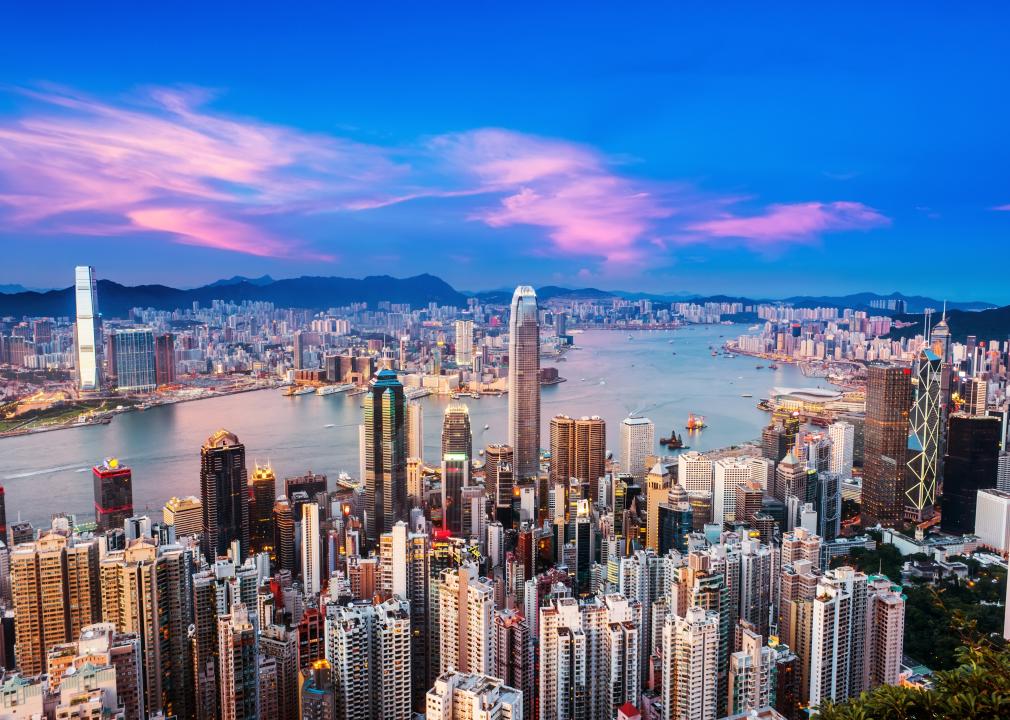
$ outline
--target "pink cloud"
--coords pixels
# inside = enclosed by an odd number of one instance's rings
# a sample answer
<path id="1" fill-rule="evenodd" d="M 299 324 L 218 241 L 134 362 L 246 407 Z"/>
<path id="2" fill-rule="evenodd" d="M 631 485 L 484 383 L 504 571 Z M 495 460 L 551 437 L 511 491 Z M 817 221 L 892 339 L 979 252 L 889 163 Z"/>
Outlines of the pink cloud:
<path id="1" fill-rule="evenodd" d="M 714 219 L 691 223 L 686 229 L 706 236 L 718 238 L 740 238 L 760 244 L 769 244 L 812 239 L 823 233 L 850 230 L 865 230 L 890 224 L 890 220 L 876 210 L 857 202 L 836 201 L 770 205 L 763 214 L 751 216 L 736 216 L 728 213 Z"/>
<path id="2" fill-rule="evenodd" d="M 1010 212 L 1010 204 L 1004 204 L 1006 205 L 1001 205 L 993 207 L 992 210 L 996 211 L 1005 212 Z"/>

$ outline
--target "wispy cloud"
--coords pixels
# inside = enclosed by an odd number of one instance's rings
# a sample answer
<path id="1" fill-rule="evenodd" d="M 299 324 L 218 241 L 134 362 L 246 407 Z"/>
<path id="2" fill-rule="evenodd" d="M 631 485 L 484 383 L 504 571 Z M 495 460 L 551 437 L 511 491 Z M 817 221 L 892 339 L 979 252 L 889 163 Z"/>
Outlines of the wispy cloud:
<path id="1" fill-rule="evenodd" d="M 1005 212 L 1010 212 L 1010 204 L 1006 204 L 993 207 L 992 210 L 996 211 Z"/>
<path id="2" fill-rule="evenodd" d="M 878 211 L 856 202 L 815 202 L 768 206 L 760 215 L 729 211 L 750 203 L 751 198 L 709 193 L 679 182 L 645 180 L 627 174 L 620 162 L 592 147 L 493 127 L 445 134 L 393 148 L 210 111 L 211 94 L 199 89 L 152 89 L 124 101 L 97 100 L 64 89 L 22 90 L 31 108 L 19 117 L 0 120 L 0 220 L 22 232 L 53 232 L 89 235 L 136 234 L 222 250 L 269 257 L 333 260 L 336 252 L 283 229 L 311 215 L 379 212 L 394 205 L 435 202 L 463 221 L 478 222 L 492 228 L 523 226 L 541 230 L 539 241 L 510 247 L 516 254 L 580 258 L 598 268 L 638 267 L 684 237 L 691 242 L 715 242 L 735 237 L 762 246 L 809 240 L 823 233 L 879 227 L 890 222 Z M 422 216 L 427 204 L 413 209 Z"/>

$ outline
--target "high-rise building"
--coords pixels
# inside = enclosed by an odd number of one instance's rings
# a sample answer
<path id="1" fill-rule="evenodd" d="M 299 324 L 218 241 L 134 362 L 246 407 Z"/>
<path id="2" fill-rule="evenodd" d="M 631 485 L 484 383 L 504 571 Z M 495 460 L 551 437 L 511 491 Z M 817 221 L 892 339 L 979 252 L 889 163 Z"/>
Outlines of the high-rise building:
<path id="1" fill-rule="evenodd" d="M 713 463 L 713 522 L 719 524 L 735 520 L 737 488 L 747 483 L 751 478 L 751 464 L 745 460 L 738 458 L 720 458 Z"/>
<path id="2" fill-rule="evenodd" d="M 219 717 L 223 720 L 257 720 L 259 716 L 259 687 L 257 634 L 246 606 L 240 603 L 231 607 L 229 614 L 217 617 L 218 660 L 219 664 Z"/>
<path id="3" fill-rule="evenodd" d="M 885 575 L 871 575 L 868 580 L 867 591 L 867 600 L 866 677 L 863 685 L 869 689 L 885 684 L 898 685 L 900 680 L 904 637 L 905 600 L 901 586 L 892 583 Z"/>
<path id="4" fill-rule="evenodd" d="M 642 417 L 629 417 L 622 421 L 620 429 L 620 465 L 622 471 L 633 476 L 639 482 L 643 481 L 648 470 L 647 458 L 655 453 L 655 425 L 650 419 Z"/>
<path id="5" fill-rule="evenodd" d="M 270 466 L 257 464 L 252 475 L 250 506 L 249 510 L 250 540 L 252 553 L 268 552 L 274 547 L 273 509 L 276 498 L 276 475 Z"/>
<path id="6" fill-rule="evenodd" d="M 140 393 L 153 391 L 157 385 L 157 376 L 155 366 L 155 352 L 154 335 L 150 328 L 115 329 L 110 336 L 111 359 L 113 366 L 109 369 L 115 375 L 116 389 L 121 392 Z"/>
<path id="7" fill-rule="evenodd" d="M 280 711 L 280 718 L 290 718 L 299 704 L 299 685 L 298 640 L 296 631 L 281 625 L 269 624 L 269 620 L 261 616 L 259 620 L 261 628 L 259 636 L 259 651 L 262 657 L 273 659 L 276 664 L 276 703 Z M 329 676 L 328 668 L 325 675 Z"/>
<path id="8" fill-rule="evenodd" d="M 550 420 L 550 479 L 552 483 L 565 482 L 574 478 L 587 488 L 584 498 L 595 504 L 598 500 L 599 479 L 605 474 L 606 444 L 605 422 L 598 416 L 575 419 L 560 414 Z"/>
<path id="9" fill-rule="evenodd" d="M 94 268 L 87 266 L 77 266 L 75 270 L 75 290 L 76 312 L 75 335 L 75 367 L 79 390 L 83 392 L 96 392 L 102 390 L 103 380 L 103 339 L 97 297 L 95 273 Z"/>
<path id="10" fill-rule="evenodd" d="M 492 671 L 493 676 L 501 679 L 503 683 L 516 689 L 522 693 L 522 703 L 523 717 L 533 718 L 534 683 L 534 660 L 533 643 L 528 622 L 521 613 L 511 609 L 497 611 L 494 616 L 494 659 Z"/>
<path id="11" fill-rule="evenodd" d="M 158 387 L 175 384 L 176 380 L 175 337 L 172 333 L 163 333 L 155 336 L 155 363 L 156 379 Z"/>
<path id="12" fill-rule="evenodd" d="M 408 439 L 408 447 L 407 454 L 409 458 L 423 459 L 424 451 L 423 412 L 423 407 L 417 399 L 406 402 L 407 435 Z"/>
<path id="13" fill-rule="evenodd" d="M 302 369 L 305 367 L 304 362 L 304 354 L 305 352 L 303 334 L 301 331 L 295 331 L 293 335 L 293 340 L 292 359 L 294 370 Z"/>
<path id="14" fill-rule="evenodd" d="M 743 626 L 740 631 L 740 650 L 730 655 L 729 679 L 729 712 L 734 715 L 744 713 L 775 705 L 774 687 L 777 653 L 770 647 L 764 644 L 762 634 Z"/>
<path id="15" fill-rule="evenodd" d="M 1010 549 L 1010 492 L 998 489 L 987 489 L 978 491 L 977 495 L 974 533 L 978 538 L 980 545 L 1004 556 Z"/>
<path id="16" fill-rule="evenodd" d="M 503 680 L 493 676 L 449 670 L 439 676 L 426 697 L 426 720 L 480 720 L 496 718 L 515 720 L 532 719 L 524 713 L 525 695 L 520 689 L 508 686 Z"/>
<path id="17" fill-rule="evenodd" d="M 699 492 L 712 493 L 713 485 L 713 460 L 693 450 L 678 454 L 678 471 L 677 475 L 678 481 L 688 493 Z"/>
<path id="18" fill-rule="evenodd" d="M 302 582 L 305 594 L 311 598 L 317 597 L 321 589 L 322 575 L 322 568 L 320 554 L 321 546 L 319 524 L 319 505 L 313 502 L 302 504 L 301 535 L 301 556 Z"/>
<path id="19" fill-rule="evenodd" d="M 828 435 L 832 443 L 831 450 L 830 471 L 844 480 L 852 477 L 854 441 L 854 426 L 846 422 L 840 421 L 831 424 L 828 428 Z"/>
<path id="20" fill-rule="evenodd" d="M 924 349 L 919 355 L 915 372 L 914 397 L 910 415 L 910 432 L 908 440 L 908 480 L 905 495 L 905 503 L 910 521 L 920 522 L 932 515 L 936 500 L 939 472 L 941 435 L 942 431 L 941 385 L 942 366 L 941 359 L 929 349 Z"/>
<path id="21" fill-rule="evenodd" d="M 494 609 L 494 587 L 487 579 L 479 578 L 476 566 L 465 563 L 457 568 L 443 571 L 439 577 L 437 590 L 438 604 L 440 673 L 450 669 L 486 674 L 492 671 L 492 645 L 494 637 L 492 621 Z"/>
<path id="22" fill-rule="evenodd" d="M 28 677 L 45 671 L 45 660 L 49 649 L 55 645 L 72 641 L 79 636 L 83 628 L 100 620 L 99 549 L 96 541 L 76 542 L 56 533 L 48 533 L 34 542 L 14 546 L 10 556 L 11 587 L 14 611 L 15 653 L 18 668 Z"/>
<path id="23" fill-rule="evenodd" d="M 188 496 L 183 498 L 173 497 L 163 507 L 163 520 L 165 524 L 174 526 L 176 538 L 181 539 L 188 536 L 201 535 L 203 530 L 203 518 L 202 501 L 194 496 Z"/>
<path id="24" fill-rule="evenodd" d="M 272 510 L 273 532 L 273 557 L 276 569 L 280 571 L 288 571 L 293 575 L 296 570 L 295 521 L 292 506 L 286 496 L 280 496 L 275 502 Z"/>
<path id="25" fill-rule="evenodd" d="M 839 567 L 824 574 L 817 587 L 817 593 L 812 602 L 811 625 L 811 640 L 808 699 L 811 706 L 816 706 L 825 700 L 840 701 L 857 696 L 865 689 L 867 614 L 867 576 L 849 567 Z"/>
<path id="26" fill-rule="evenodd" d="M 539 376 L 540 364 L 538 304 L 535 292 L 531 286 L 518 286 L 514 293 L 511 305 L 509 345 L 508 444 L 515 450 L 515 476 L 519 481 L 539 475 L 540 435 L 540 391 Z"/>
<path id="27" fill-rule="evenodd" d="M 1002 427 L 999 418 L 992 416 L 979 416 L 953 412 L 948 419 L 946 450 L 943 465 L 943 479 L 941 529 L 945 532 L 953 534 L 966 534 L 974 532 L 977 491 L 996 487 Z"/>
<path id="28" fill-rule="evenodd" d="M 381 534 L 390 530 L 395 522 L 408 519 L 406 476 L 407 442 L 404 393 L 402 385 L 393 371 L 384 369 L 374 377 L 364 398 L 364 486 L 364 502 L 365 538 L 372 546 L 376 545 Z"/>
<path id="29" fill-rule="evenodd" d="M 457 366 L 461 368 L 467 368 L 471 365 L 473 358 L 473 320 L 463 320 L 455 321 L 455 357 Z"/>
<path id="30" fill-rule="evenodd" d="M 864 460 L 861 517 L 864 526 L 871 526 L 877 523 L 892 524 L 903 517 L 905 479 L 908 452 L 909 418 L 912 405 L 911 368 L 876 362 L 868 366 L 865 425 Z"/>
<path id="31" fill-rule="evenodd" d="M 514 451 L 510 445 L 493 444 L 488 446 L 485 451 L 485 487 L 488 494 L 495 501 L 496 517 L 507 527 L 512 527 L 514 521 L 511 510 L 513 503 L 513 489 L 516 488 L 514 472 Z"/>
<path id="32" fill-rule="evenodd" d="M 228 553 L 231 543 L 238 540 L 243 558 L 247 557 L 250 549 L 249 521 L 248 477 L 245 461 L 245 447 L 234 434 L 222 429 L 210 436 L 203 446 L 201 452 L 201 497 L 203 516 L 203 552 L 209 562 Z"/>
<path id="33" fill-rule="evenodd" d="M 662 720 L 697 719 L 701 720 L 718 717 L 718 697 L 719 677 L 720 617 L 717 612 L 695 606 L 688 608 L 682 618 L 672 614 L 667 615 L 662 632 L 662 676 L 661 691 L 663 711 Z"/>
<path id="34" fill-rule="evenodd" d="M 448 453 L 464 454 L 472 460 L 473 456 L 472 447 L 472 434 L 468 407 L 464 403 L 452 402 L 445 408 L 441 438 L 441 451 L 443 456 Z"/>
<path id="35" fill-rule="evenodd" d="M 657 462 L 646 477 L 646 526 L 647 532 L 646 547 L 652 550 L 659 550 L 660 525 L 659 518 L 661 506 L 666 503 L 669 497 L 671 488 L 671 479 L 663 465 Z"/>
<path id="36" fill-rule="evenodd" d="M 338 720 L 336 700 L 336 689 L 332 681 L 333 673 L 330 664 L 325 660 L 318 660 L 301 670 L 299 674 L 299 688 L 298 717 L 302 720 Z"/>
<path id="37" fill-rule="evenodd" d="M 92 467 L 93 479 L 95 517 L 99 532 L 105 532 L 114 528 L 122 528 L 126 519 L 133 515 L 132 472 L 130 468 L 122 464 L 115 458 L 106 458 L 103 464 Z"/>

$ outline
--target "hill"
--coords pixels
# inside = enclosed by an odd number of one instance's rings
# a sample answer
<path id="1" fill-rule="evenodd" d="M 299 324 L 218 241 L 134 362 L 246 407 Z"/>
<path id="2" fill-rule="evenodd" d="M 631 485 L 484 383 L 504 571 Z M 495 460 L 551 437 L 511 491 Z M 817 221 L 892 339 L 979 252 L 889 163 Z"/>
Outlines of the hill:
<path id="1" fill-rule="evenodd" d="M 979 341 L 1004 340 L 1010 337 L 1010 305 L 976 312 L 955 309 L 947 311 L 947 322 L 954 340 L 964 342 L 968 335 L 974 335 Z M 896 320 L 915 323 L 914 326 L 891 331 L 890 337 L 899 338 L 911 337 L 923 332 L 923 315 L 919 314 L 895 315 Z M 934 322 L 938 319 L 934 314 Z"/>

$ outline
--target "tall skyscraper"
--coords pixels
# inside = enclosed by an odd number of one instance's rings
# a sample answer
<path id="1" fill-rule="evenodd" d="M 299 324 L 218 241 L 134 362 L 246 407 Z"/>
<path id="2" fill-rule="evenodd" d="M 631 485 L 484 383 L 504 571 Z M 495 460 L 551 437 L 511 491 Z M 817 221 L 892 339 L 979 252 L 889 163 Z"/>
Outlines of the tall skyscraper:
<path id="1" fill-rule="evenodd" d="M 854 426 L 846 422 L 839 421 L 831 424 L 828 429 L 828 435 L 832 443 L 830 467 L 830 471 L 845 480 L 852 477 L 854 442 Z"/>
<path id="2" fill-rule="evenodd" d="M 866 401 L 864 467 L 861 516 L 864 526 L 895 523 L 902 517 L 908 448 L 909 418 L 912 405 L 911 368 L 876 362 L 868 366 Z"/>
<path id="3" fill-rule="evenodd" d="M 75 335 L 75 367 L 79 390 L 85 392 L 96 392 L 102 390 L 103 380 L 103 341 L 100 316 L 98 306 L 95 273 L 94 268 L 87 266 L 77 266 L 75 270 L 75 290 L 76 312 Z"/>
<path id="4" fill-rule="evenodd" d="M 304 348 L 303 333 L 300 331 L 295 331 L 293 335 L 293 341 L 292 360 L 294 369 L 304 369 Z"/>
<path id="5" fill-rule="evenodd" d="M 381 534 L 390 530 L 397 520 L 408 520 L 406 464 L 407 453 L 406 412 L 403 388 L 394 371 L 383 369 L 373 378 L 364 397 L 364 462 L 365 478 L 364 503 L 365 537 L 374 548 Z"/>
<path id="6" fill-rule="evenodd" d="M 175 337 L 172 333 L 165 333 L 155 336 L 155 361 L 156 379 L 158 387 L 175 384 L 176 380 Z"/>
<path id="7" fill-rule="evenodd" d="M 259 720 L 259 690 L 257 634 L 245 605 L 240 603 L 232 606 L 230 614 L 217 617 L 219 677 L 219 707 L 221 720 Z"/>
<path id="8" fill-rule="evenodd" d="M 278 571 L 288 571 L 293 575 L 296 570 L 295 521 L 292 506 L 286 496 L 281 496 L 275 501 L 272 512 L 273 536 L 273 560 Z"/>
<path id="9" fill-rule="evenodd" d="M 423 407 L 418 399 L 406 402 L 407 433 L 408 443 L 407 458 L 414 458 L 423 459 L 424 452 Z"/>
<path id="10" fill-rule="evenodd" d="M 487 579 L 478 577 L 477 567 L 471 564 L 464 564 L 457 568 L 443 571 L 439 577 L 437 589 L 438 605 L 440 672 L 451 669 L 486 674 L 492 671 L 492 645 L 494 637 L 492 622 L 494 607 L 494 587 Z"/>
<path id="11" fill-rule="evenodd" d="M 683 617 L 671 614 L 666 617 L 662 633 L 662 677 L 661 692 L 663 703 L 662 720 L 702 720 L 717 717 L 719 677 L 720 616 L 717 612 L 696 606 L 688 608 Z"/>
<path id="12" fill-rule="evenodd" d="M 313 502 L 308 502 L 301 506 L 302 515 L 301 524 L 301 559 L 302 579 L 305 595 L 311 598 L 317 597 L 321 589 L 322 571 L 320 552 L 321 546 L 319 524 L 319 505 Z"/>
<path id="13" fill-rule="evenodd" d="M 584 497 L 594 504 L 598 499 L 599 480 L 605 473 L 606 441 L 605 422 L 598 416 L 575 419 L 560 414 L 550 420 L 550 478 L 553 483 L 562 482 L 574 478 L 588 488 Z"/>
<path id="14" fill-rule="evenodd" d="M 506 527 L 511 527 L 513 523 L 512 511 L 513 499 L 513 491 L 516 486 L 514 472 L 514 451 L 510 445 L 493 444 L 488 446 L 485 451 L 485 487 L 489 496 L 494 499 L 495 505 L 496 518 Z"/>
<path id="15" fill-rule="evenodd" d="M 132 393 L 153 391 L 157 385 L 157 377 L 155 363 L 155 347 L 153 331 L 149 328 L 115 329 L 110 336 L 111 359 L 114 366 L 110 370 L 115 377 L 117 391 Z"/>
<path id="16" fill-rule="evenodd" d="M 455 352 L 456 364 L 461 368 L 469 368 L 472 362 L 473 356 L 473 320 L 463 320 L 455 321 Z"/>
<path id="17" fill-rule="evenodd" d="M 540 362 L 538 306 L 534 289 L 529 286 L 518 286 L 514 293 L 511 305 L 509 347 L 508 444 L 514 448 L 515 458 L 514 472 L 518 481 L 539 475 L 540 429 L 540 389 L 539 378 Z"/>
<path id="18" fill-rule="evenodd" d="M 650 419 L 642 417 L 629 417 L 622 421 L 620 429 L 620 462 L 622 471 L 633 476 L 637 482 L 642 482 L 649 469 L 647 465 L 647 458 L 655 453 L 655 425 Z"/>
<path id="19" fill-rule="evenodd" d="M 865 681 L 866 664 L 865 645 L 867 629 L 867 576 L 848 567 L 841 567 L 827 572 L 818 584 L 817 593 L 812 602 L 812 620 L 809 683 L 809 704 L 815 707 L 825 700 L 841 701 L 858 695 L 866 688 Z"/>
<path id="20" fill-rule="evenodd" d="M 966 534 L 974 532 L 977 494 L 980 489 L 996 488 L 1001 436 L 1001 424 L 999 418 L 992 416 L 977 416 L 964 413 L 952 413 L 948 419 L 947 443 L 943 466 L 943 482 L 941 530 L 954 534 Z"/>
<path id="21" fill-rule="evenodd" d="M 452 402 L 445 409 L 441 438 L 441 448 L 443 456 L 448 453 L 464 454 L 472 460 L 472 434 L 468 407 L 464 403 Z"/>
<path id="22" fill-rule="evenodd" d="M 92 468 L 93 480 L 95 517 L 99 532 L 105 532 L 114 528 L 123 528 L 125 520 L 133 515 L 132 480 L 132 472 L 130 468 L 122 464 L 115 458 L 106 458 L 103 464 Z"/>
<path id="23" fill-rule="evenodd" d="M 915 371 L 916 381 L 914 389 L 914 398 L 910 416 L 910 432 L 908 440 L 908 478 L 905 502 L 910 520 L 920 522 L 932 515 L 936 499 L 939 472 L 941 435 L 942 431 L 941 386 L 942 363 L 940 357 L 927 348 L 919 354 Z"/>
<path id="24" fill-rule="evenodd" d="M 248 557 L 250 546 L 249 523 L 248 476 L 245 461 L 245 447 L 234 434 L 222 429 L 210 436 L 203 446 L 201 452 L 201 496 L 203 515 L 203 553 L 210 563 L 217 557 L 226 555 L 232 542 L 238 540 L 243 558 Z"/>
<path id="25" fill-rule="evenodd" d="M 507 685 L 515 688 L 522 693 L 522 701 L 523 717 L 533 719 L 534 681 L 534 653 L 530 627 L 524 616 L 515 610 L 499 610 L 494 614 L 494 651 L 493 676 L 501 679 Z"/>
<path id="26" fill-rule="evenodd" d="M 249 516 L 251 552 L 256 553 L 270 550 L 274 547 L 273 516 L 273 509 L 276 498 L 276 475 L 270 466 L 257 464 L 252 477 Z"/>

